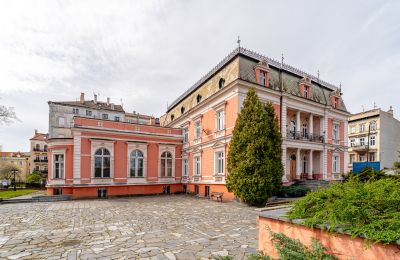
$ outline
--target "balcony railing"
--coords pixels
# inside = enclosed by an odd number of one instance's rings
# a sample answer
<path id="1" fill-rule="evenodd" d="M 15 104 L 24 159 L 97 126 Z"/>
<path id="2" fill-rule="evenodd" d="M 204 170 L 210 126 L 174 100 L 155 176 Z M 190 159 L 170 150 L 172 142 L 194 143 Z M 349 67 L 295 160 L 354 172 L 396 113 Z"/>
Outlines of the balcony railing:
<path id="1" fill-rule="evenodd" d="M 48 149 L 47 148 L 43 149 L 37 148 L 33 148 L 33 151 L 36 152 L 48 152 Z"/>
<path id="2" fill-rule="evenodd" d="M 367 145 L 365 144 L 351 144 L 351 148 L 353 148 L 353 150 L 359 150 L 357 151 L 365 150 L 367 149 Z"/>
<path id="3" fill-rule="evenodd" d="M 46 163 L 48 162 L 48 159 L 34 159 L 34 162 L 39 163 L 41 162 Z"/>
<path id="4" fill-rule="evenodd" d="M 324 143 L 324 137 L 323 135 L 308 133 L 298 132 L 292 131 L 288 131 L 287 134 L 287 139 L 296 140 L 309 141 L 313 142 Z"/>

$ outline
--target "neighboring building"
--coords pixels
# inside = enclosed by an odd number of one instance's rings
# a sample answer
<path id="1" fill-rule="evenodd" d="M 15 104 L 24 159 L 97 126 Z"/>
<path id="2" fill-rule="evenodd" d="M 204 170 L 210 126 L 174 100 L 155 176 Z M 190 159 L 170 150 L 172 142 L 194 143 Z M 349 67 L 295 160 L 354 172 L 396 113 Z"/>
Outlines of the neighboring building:
<path id="1" fill-rule="evenodd" d="M 50 102 L 49 151 L 49 161 L 48 194 L 72 194 L 74 198 L 156 193 L 169 192 L 191 192 L 207 197 L 213 192 L 224 192 L 224 199 L 233 199 L 233 194 L 226 190 L 226 161 L 228 146 L 237 117 L 249 87 L 255 88 L 261 101 L 273 103 L 278 119 L 283 138 L 282 152 L 282 160 L 284 167 L 283 181 L 287 184 L 299 179 L 337 180 L 347 169 L 347 120 L 349 115 L 343 102 L 339 88 L 294 68 L 242 48 L 237 48 L 211 71 L 183 94 L 168 107 L 167 113 L 160 118 L 160 127 L 157 119 L 136 114 L 126 114 L 122 108 L 112 110 L 110 105 L 100 105 L 98 114 L 114 112 L 120 116 L 119 120 L 97 116 L 88 119 L 83 111 L 96 109 L 97 100 L 86 102 L 82 94 L 80 102 Z"/>
<path id="2" fill-rule="evenodd" d="M 48 139 L 50 166 L 47 186 L 49 194 L 71 194 L 74 198 L 145 194 L 172 193 L 182 191 L 181 178 L 181 161 L 182 135 L 181 129 L 176 129 L 147 124 L 138 124 L 74 116 L 71 131 L 71 138 L 52 138 Z"/>
<path id="3" fill-rule="evenodd" d="M 13 164 L 18 167 L 20 171 L 17 176 L 17 181 L 25 181 L 27 177 L 30 173 L 30 167 L 29 169 L 30 163 L 30 154 L 28 153 L 14 152 L 0 152 L 0 166 L 4 163 L 9 163 Z"/>
<path id="4" fill-rule="evenodd" d="M 182 127 L 184 139 L 182 158 L 182 182 L 187 186 L 189 191 L 197 193 L 201 196 L 208 196 L 211 192 L 220 191 L 227 193 L 225 182 L 227 174 L 226 165 L 228 150 L 228 146 L 237 117 L 249 87 L 254 87 L 259 97 L 262 102 L 272 102 L 276 112 L 283 138 L 282 152 L 282 162 L 284 166 L 283 182 L 288 183 L 302 179 L 340 180 L 340 174 L 347 172 L 347 121 L 349 114 L 343 102 L 339 88 L 290 66 L 276 61 L 251 51 L 239 47 L 223 60 L 211 71 L 185 92 L 168 107 L 167 113 L 160 118 L 161 125 L 171 127 Z"/>
<path id="5" fill-rule="evenodd" d="M 34 135 L 30 140 L 30 166 L 29 173 L 36 172 L 40 172 L 47 175 L 48 173 L 48 146 L 47 144 L 48 134 L 40 133 L 36 130 Z"/>
<path id="6" fill-rule="evenodd" d="M 381 169 L 388 168 L 392 168 L 394 162 L 399 160 L 400 140 L 400 121 L 393 117 L 393 110 L 391 106 L 388 112 L 384 111 L 378 108 L 352 115 L 349 119 L 348 140 L 349 146 L 348 153 L 349 159 L 348 170 L 352 170 L 354 163 L 354 166 L 360 165 L 361 166 L 365 165 L 365 162 L 376 162 L 374 165 Z"/>

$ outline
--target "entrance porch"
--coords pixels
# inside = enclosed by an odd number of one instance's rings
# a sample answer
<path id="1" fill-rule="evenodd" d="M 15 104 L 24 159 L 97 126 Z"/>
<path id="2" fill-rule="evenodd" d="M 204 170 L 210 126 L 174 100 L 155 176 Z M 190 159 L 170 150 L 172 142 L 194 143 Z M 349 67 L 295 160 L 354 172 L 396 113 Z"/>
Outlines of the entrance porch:
<path id="1" fill-rule="evenodd" d="M 287 148 L 286 153 L 286 169 L 285 173 L 286 179 L 290 182 L 302 180 L 323 180 L 323 151 L 306 149 L 296 148 Z"/>

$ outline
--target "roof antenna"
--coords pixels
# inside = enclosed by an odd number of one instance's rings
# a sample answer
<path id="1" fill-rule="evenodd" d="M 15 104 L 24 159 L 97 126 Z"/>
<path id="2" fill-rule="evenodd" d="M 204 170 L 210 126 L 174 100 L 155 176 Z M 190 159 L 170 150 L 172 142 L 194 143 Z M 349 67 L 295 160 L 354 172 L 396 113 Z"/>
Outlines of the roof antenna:
<path id="1" fill-rule="evenodd" d="M 320 82 L 320 71 L 319 70 L 317 71 L 318 83 Z"/>
<path id="2" fill-rule="evenodd" d="M 340 81 L 339 88 L 339 94 L 342 95 L 342 84 Z"/>
<path id="3" fill-rule="evenodd" d="M 378 108 L 377 107 L 376 102 L 374 102 L 374 109 Z"/>
<path id="4" fill-rule="evenodd" d="M 281 55 L 281 68 L 283 68 L 284 56 L 283 52 Z"/>
<path id="5" fill-rule="evenodd" d="M 241 47 L 240 43 L 241 43 L 240 37 L 239 35 L 237 40 L 239 51 L 240 53 L 240 47 Z"/>
<path id="6" fill-rule="evenodd" d="M 364 109 L 364 105 L 362 105 L 362 111 L 365 112 Z"/>
<path id="7" fill-rule="evenodd" d="M 123 100 L 124 99 L 120 98 L 121 105 L 123 108 Z"/>

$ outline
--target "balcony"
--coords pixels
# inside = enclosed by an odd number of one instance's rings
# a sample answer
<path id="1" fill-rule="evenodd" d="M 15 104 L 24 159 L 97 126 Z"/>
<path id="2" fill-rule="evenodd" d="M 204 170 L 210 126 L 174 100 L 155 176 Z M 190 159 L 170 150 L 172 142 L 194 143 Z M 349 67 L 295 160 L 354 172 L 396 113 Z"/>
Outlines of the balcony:
<path id="1" fill-rule="evenodd" d="M 309 133 L 297 132 L 292 131 L 288 131 L 287 134 L 287 139 L 292 140 L 310 141 L 311 142 L 324 143 L 324 136 L 322 135 Z"/>
<path id="2" fill-rule="evenodd" d="M 48 163 L 48 159 L 34 159 L 34 162 L 37 163 Z"/>
<path id="3" fill-rule="evenodd" d="M 354 151 L 363 151 L 367 150 L 368 146 L 369 145 L 363 144 L 352 144 L 351 147 Z"/>

